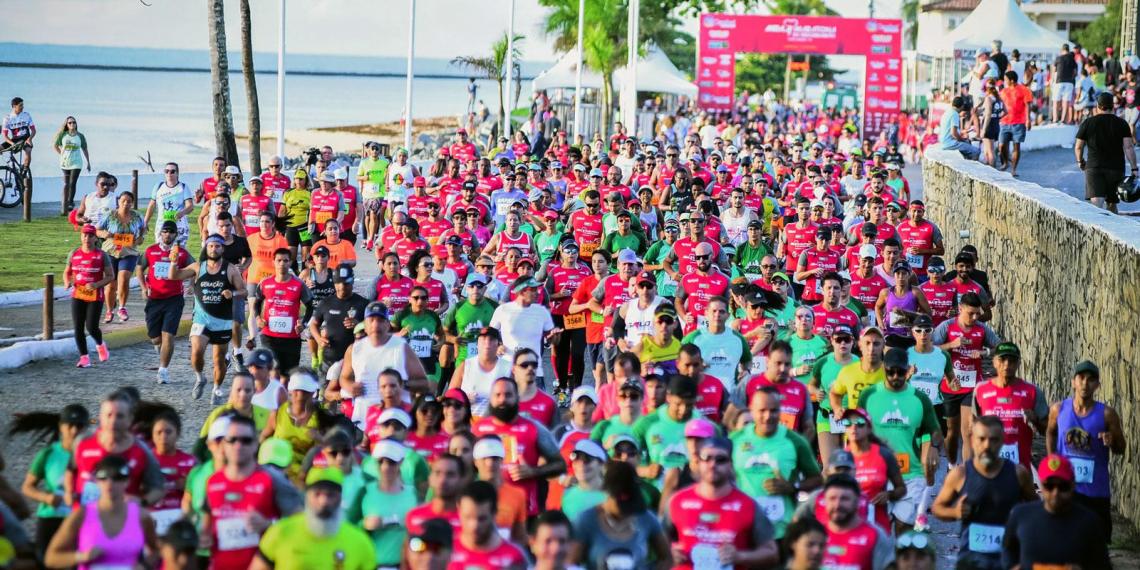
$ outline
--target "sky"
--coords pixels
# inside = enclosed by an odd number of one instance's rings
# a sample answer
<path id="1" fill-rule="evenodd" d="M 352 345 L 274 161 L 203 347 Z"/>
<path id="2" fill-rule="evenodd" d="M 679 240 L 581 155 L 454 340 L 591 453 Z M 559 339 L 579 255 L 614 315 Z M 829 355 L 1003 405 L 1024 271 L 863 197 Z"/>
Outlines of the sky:
<path id="1" fill-rule="evenodd" d="M 0 39 L 10 42 L 206 50 L 208 43 L 206 0 L 36 0 L 19 3 L 19 18 L 0 18 Z M 400 56 L 406 53 L 409 0 L 287 0 L 287 47 L 293 53 Z M 459 55 L 485 55 L 489 45 L 506 31 L 510 0 L 417 0 L 416 56 L 447 59 Z M 547 10 L 535 0 L 515 0 L 515 31 L 528 37 L 524 44 L 524 58 L 533 61 L 552 61 L 558 58 L 549 41 L 540 30 Z M 250 0 L 255 52 L 277 51 L 278 0 Z M 227 38 L 231 51 L 240 50 L 238 1 L 228 0 L 226 4 Z M 845 16 L 866 17 L 866 0 L 828 0 L 828 4 Z M 686 22 L 687 31 L 696 35 L 696 21 Z M 877 0 L 878 4 L 897 6 L 899 0 Z M 0 0 L 1 6 L 17 0 Z"/>

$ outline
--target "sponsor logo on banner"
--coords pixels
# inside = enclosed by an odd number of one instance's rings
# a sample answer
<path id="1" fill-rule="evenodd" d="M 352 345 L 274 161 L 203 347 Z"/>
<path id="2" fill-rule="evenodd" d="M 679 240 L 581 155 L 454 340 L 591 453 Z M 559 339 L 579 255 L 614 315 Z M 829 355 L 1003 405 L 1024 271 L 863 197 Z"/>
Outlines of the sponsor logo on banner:
<path id="1" fill-rule="evenodd" d="M 764 29 L 764 33 L 779 34 L 786 34 L 788 42 L 808 42 L 816 40 L 829 40 L 837 38 L 837 27 L 833 25 L 809 24 L 801 24 L 797 18 L 787 18 L 778 24 L 768 24 Z"/>
<path id="2" fill-rule="evenodd" d="M 698 83 L 699 88 L 700 87 L 713 87 L 714 83 L 713 81 L 707 80 L 703 80 Z"/>
<path id="3" fill-rule="evenodd" d="M 886 74 L 884 79 L 888 82 L 892 83 L 896 83 L 900 80 L 899 76 L 892 74 Z"/>
<path id="4" fill-rule="evenodd" d="M 875 70 L 882 70 L 885 66 L 884 62 L 876 60 L 868 61 L 870 67 Z"/>
<path id="5" fill-rule="evenodd" d="M 707 49 L 728 49 L 728 42 L 724 41 L 709 41 L 707 45 Z"/>
<path id="6" fill-rule="evenodd" d="M 870 92 L 879 92 L 881 89 L 879 85 L 868 85 L 867 87 L 867 91 Z"/>
<path id="7" fill-rule="evenodd" d="M 719 39 L 726 39 L 730 36 L 730 32 L 726 30 L 709 30 L 708 35 L 710 38 Z"/>
<path id="8" fill-rule="evenodd" d="M 894 70 L 899 69 L 900 64 L 900 60 L 896 59 L 887 59 L 887 65 L 889 69 Z"/>
<path id="9" fill-rule="evenodd" d="M 718 18 L 712 15 L 708 15 L 703 18 L 703 25 L 711 28 L 732 29 L 736 29 L 736 20 L 733 18 Z"/>
<path id="10" fill-rule="evenodd" d="M 730 88 L 732 87 L 732 83 L 727 81 L 717 81 L 716 83 L 716 87 L 719 88 Z"/>
<path id="11" fill-rule="evenodd" d="M 900 88 L 896 85 L 886 85 L 883 90 L 887 93 L 898 93 Z"/>
<path id="12" fill-rule="evenodd" d="M 706 56 L 702 57 L 702 62 L 706 65 L 715 65 L 718 61 L 716 57 L 709 56 Z"/>
<path id="13" fill-rule="evenodd" d="M 875 34 L 870 37 L 873 42 L 887 43 L 893 41 L 893 36 L 886 34 Z"/>

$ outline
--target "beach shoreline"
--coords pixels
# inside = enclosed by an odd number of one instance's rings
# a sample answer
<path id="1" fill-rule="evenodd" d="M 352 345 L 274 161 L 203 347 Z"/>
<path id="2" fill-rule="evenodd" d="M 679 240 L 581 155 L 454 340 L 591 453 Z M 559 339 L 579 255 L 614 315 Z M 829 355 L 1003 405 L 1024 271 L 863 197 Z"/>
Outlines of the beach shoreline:
<path id="1" fill-rule="evenodd" d="M 403 120 L 376 123 L 322 127 L 307 129 L 285 129 L 285 155 L 291 159 L 300 157 L 305 150 L 330 145 L 338 154 L 358 154 L 364 141 L 373 141 L 389 145 L 392 152 L 403 144 Z M 413 154 L 434 153 L 439 144 L 420 144 L 421 139 L 425 134 L 431 141 L 438 141 L 451 135 L 460 124 L 458 116 L 439 116 L 413 119 Z M 277 135 L 275 131 L 263 132 L 261 136 L 262 154 L 265 159 L 272 155 L 276 147 Z M 238 145 L 244 149 L 248 148 L 249 136 L 237 135 Z"/>

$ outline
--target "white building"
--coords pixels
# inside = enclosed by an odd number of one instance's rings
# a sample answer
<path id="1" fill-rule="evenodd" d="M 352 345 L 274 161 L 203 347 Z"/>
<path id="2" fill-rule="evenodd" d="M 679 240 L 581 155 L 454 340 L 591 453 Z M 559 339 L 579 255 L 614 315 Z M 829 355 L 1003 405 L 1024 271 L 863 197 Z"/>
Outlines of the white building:
<path id="1" fill-rule="evenodd" d="M 1107 0 L 1037 0 L 1030 2 L 1021 2 L 1021 9 L 1034 21 L 1041 26 L 1062 36 L 1071 38 L 1072 32 L 1081 29 L 1105 12 Z M 920 36 L 944 34 L 957 27 L 979 4 L 981 0 L 929 0 L 922 2 L 918 18 Z M 1006 52 L 1014 46 L 1008 46 Z"/>

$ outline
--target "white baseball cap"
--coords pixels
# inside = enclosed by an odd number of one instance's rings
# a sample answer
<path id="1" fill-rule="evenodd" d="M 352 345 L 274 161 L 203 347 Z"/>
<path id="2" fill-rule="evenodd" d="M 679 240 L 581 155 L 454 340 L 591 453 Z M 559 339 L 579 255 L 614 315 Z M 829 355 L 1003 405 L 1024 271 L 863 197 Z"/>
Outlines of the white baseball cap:
<path id="1" fill-rule="evenodd" d="M 473 459 L 498 458 L 505 458 L 505 448 L 502 442 L 496 437 L 485 437 L 478 440 L 473 448 Z"/>
<path id="2" fill-rule="evenodd" d="M 859 258 L 877 258 L 877 250 L 875 246 L 871 244 L 866 244 L 861 246 L 859 250 Z"/>
<path id="3" fill-rule="evenodd" d="M 303 372 L 295 372 L 289 377 L 288 386 L 289 391 L 298 390 L 314 394 L 319 391 L 320 387 L 318 381 L 311 373 Z"/>
<path id="4" fill-rule="evenodd" d="M 582 439 L 576 443 L 571 453 L 572 460 L 575 454 L 584 455 L 604 462 L 608 459 L 607 455 L 601 445 L 590 439 Z"/>
<path id="5" fill-rule="evenodd" d="M 396 441 L 390 439 L 386 439 L 381 441 L 372 448 L 372 456 L 377 459 L 388 459 L 398 463 L 403 461 L 407 453 L 407 447 Z"/>
<path id="6" fill-rule="evenodd" d="M 406 428 L 410 428 L 412 423 L 411 417 L 403 410 L 399 408 L 388 408 L 382 412 L 378 420 L 378 424 L 382 425 L 391 421 L 396 421 L 400 423 Z"/>
<path id="7" fill-rule="evenodd" d="M 216 418 L 210 426 L 208 433 L 208 440 L 211 441 L 224 438 L 230 424 L 230 417 L 223 415 Z"/>
<path id="8" fill-rule="evenodd" d="M 589 398 L 595 405 L 598 404 L 599 400 L 598 396 L 594 388 L 582 385 L 575 389 L 572 393 L 570 399 L 571 403 L 577 402 L 581 397 Z"/>
<path id="9" fill-rule="evenodd" d="M 230 165 L 225 168 L 223 174 L 226 175 L 241 175 L 241 172 L 238 166 Z"/>

